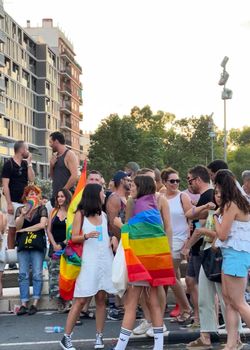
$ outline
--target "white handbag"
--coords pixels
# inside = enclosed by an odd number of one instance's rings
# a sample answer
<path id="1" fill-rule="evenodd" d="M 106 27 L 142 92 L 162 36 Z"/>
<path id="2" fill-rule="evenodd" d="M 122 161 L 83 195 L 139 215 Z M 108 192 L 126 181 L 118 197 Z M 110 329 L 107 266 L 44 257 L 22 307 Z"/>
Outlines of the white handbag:
<path id="1" fill-rule="evenodd" d="M 6 263 L 7 257 L 7 239 L 6 235 L 4 235 L 0 234 L 0 263 Z"/>
<path id="2" fill-rule="evenodd" d="M 112 281 L 114 286 L 117 291 L 117 294 L 121 299 L 124 294 L 127 288 L 128 280 L 127 266 L 126 263 L 124 251 L 122 244 L 120 240 L 116 254 L 113 261 L 112 272 Z"/>

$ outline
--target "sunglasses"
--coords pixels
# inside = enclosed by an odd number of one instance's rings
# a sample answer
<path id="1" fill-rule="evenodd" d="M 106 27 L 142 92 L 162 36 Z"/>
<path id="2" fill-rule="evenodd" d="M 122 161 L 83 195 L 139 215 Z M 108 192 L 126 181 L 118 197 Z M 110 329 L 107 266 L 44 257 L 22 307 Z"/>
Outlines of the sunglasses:
<path id="1" fill-rule="evenodd" d="M 23 168 L 21 166 L 18 170 L 18 175 L 21 176 L 22 174 Z"/>
<path id="2" fill-rule="evenodd" d="M 195 177 L 191 179 L 187 178 L 187 181 L 190 186 L 194 180 L 198 178 L 196 177 Z"/>
<path id="3" fill-rule="evenodd" d="M 178 184 L 180 183 L 180 179 L 171 179 L 167 181 L 170 182 L 168 183 L 175 184 L 175 183 Z"/>

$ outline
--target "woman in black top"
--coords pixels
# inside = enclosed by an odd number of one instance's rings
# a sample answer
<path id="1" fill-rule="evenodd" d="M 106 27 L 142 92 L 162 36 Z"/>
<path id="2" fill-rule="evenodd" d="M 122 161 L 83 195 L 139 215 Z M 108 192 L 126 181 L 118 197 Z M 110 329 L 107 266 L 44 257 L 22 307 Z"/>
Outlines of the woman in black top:
<path id="1" fill-rule="evenodd" d="M 65 189 L 61 189 L 57 194 L 55 200 L 55 207 L 52 211 L 49 218 L 48 228 L 47 232 L 50 243 L 49 255 L 50 259 L 48 264 L 49 276 L 49 295 L 51 299 L 55 298 L 58 303 L 58 311 L 63 312 L 67 306 L 65 302 L 61 298 L 59 292 L 59 287 L 58 280 L 59 282 L 60 262 L 60 254 L 57 255 L 57 253 L 65 248 L 66 242 L 66 220 L 68 207 L 70 203 L 71 199 L 71 193 Z"/>
<path id="2" fill-rule="evenodd" d="M 46 250 L 46 241 L 45 230 L 47 223 L 48 214 L 45 206 L 41 205 L 41 190 L 37 186 L 32 185 L 25 187 L 22 201 L 25 205 L 17 209 L 16 216 L 16 228 L 17 232 L 16 236 L 18 261 L 19 265 L 19 280 L 20 298 L 22 304 L 17 314 L 19 316 L 28 313 L 31 315 L 36 314 L 38 301 L 41 296 L 43 281 L 42 269 Z M 27 304 L 29 300 L 29 277 L 30 265 L 32 269 L 33 289 L 33 303 L 29 309 L 27 309 Z"/>

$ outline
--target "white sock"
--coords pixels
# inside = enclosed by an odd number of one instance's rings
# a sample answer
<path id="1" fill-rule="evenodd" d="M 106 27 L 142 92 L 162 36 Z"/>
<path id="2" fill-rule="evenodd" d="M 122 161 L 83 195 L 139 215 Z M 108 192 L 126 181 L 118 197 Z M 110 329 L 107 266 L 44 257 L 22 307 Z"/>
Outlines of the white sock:
<path id="1" fill-rule="evenodd" d="M 154 346 L 153 350 L 163 350 L 164 339 L 163 334 L 163 327 L 153 327 L 154 337 Z"/>
<path id="2" fill-rule="evenodd" d="M 121 328 L 121 329 L 117 345 L 115 346 L 115 350 L 125 350 L 127 345 L 129 341 L 130 336 L 132 332 L 131 330 L 128 330 L 124 328 Z"/>

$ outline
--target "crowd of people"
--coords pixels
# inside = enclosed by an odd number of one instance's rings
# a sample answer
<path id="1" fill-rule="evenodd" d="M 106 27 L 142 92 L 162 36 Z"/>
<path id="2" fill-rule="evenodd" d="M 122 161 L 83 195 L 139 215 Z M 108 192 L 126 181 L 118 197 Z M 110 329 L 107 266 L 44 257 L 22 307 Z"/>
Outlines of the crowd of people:
<path id="1" fill-rule="evenodd" d="M 125 350 L 132 333 L 139 335 L 146 334 L 154 339 L 154 350 L 163 350 L 165 328 L 164 317 L 167 307 L 168 288 L 172 289 L 176 302 L 174 309 L 170 312 L 171 321 L 195 329 L 200 329 L 200 337 L 186 345 L 188 349 L 211 349 L 211 333 L 217 332 L 221 312 L 228 335 L 224 350 L 240 350 L 243 346 L 240 337 L 242 319 L 250 328 L 250 307 L 244 298 L 250 265 L 250 170 L 245 170 L 242 175 L 242 187 L 224 161 L 216 160 L 206 166 L 198 165 L 188 170 L 186 178 L 187 188 L 181 192 L 180 187 L 181 180 L 178 171 L 170 167 L 161 170 L 140 167 L 136 162 L 129 162 L 122 170 L 118 170 L 106 186 L 102 175 L 97 169 L 88 172 L 87 183 L 75 214 L 72 229 L 72 242 L 83 245 L 81 270 L 76 279 L 73 301 L 66 301 L 61 297 L 58 284 L 60 269 L 60 253 L 67 247 L 66 232 L 67 211 L 78 179 L 78 164 L 74 153 L 66 148 L 64 136 L 58 131 L 50 135 L 50 144 L 53 154 L 50 164 L 50 175 L 52 182 L 52 198 L 48 201 L 44 198 L 40 188 L 34 185 L 35 176 L 32 166 L 32 157 L 25 142 L 17 141 L 14 148 L 15 155 L 4 163 L 2 174 L 3 193 L 6 201 L 6 210 L 0 211 L 0 243 L 3 248 L 3 235 L 7 232 L 7 249 L 17 249 L 17 259 L 19 271 L 20 307 L 16 315 L 32 315 L 37 312 L 43 284 L 43 263 L 48 250 L 49 298 L 57 300 L 58 312 L 68 312 L 64 335 L 60 343 L 62 349 L 75 350 L 71 338 L 73 329 L 85 317 L 96 318 L 96 335 L 95 350 L 104 348 L 103 334 L 108 304 L 107 318 L 114 320 L 123 319 L 120 334 L 113 350 Z M 121 245 L 124 252 L 128 283 L 124 297 L 119 297 L 112 278 L 112 267 L 115 262 L 115 255 Z M 185 283 L 181 280 L 180 267 L 183 259 L 187 260 Z M 32 271 L 33 289 L 33 301 L 30 303 L 29 286 L 30 269 Z M 143 318 L 138 326 L 134 328 L 138 307 L 143 313 Z M 2 276 L 6 265 L 0 261 L 0 297 L 2 293 Z M 94 296 L 96 307 L 95 316 L 91 311 L 89 305 Z M 11 263 L 8 268 L 17 268 L 16 263 Z"/>

